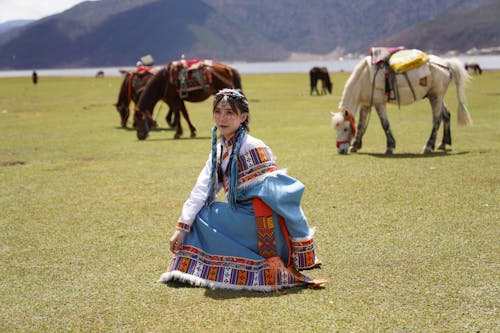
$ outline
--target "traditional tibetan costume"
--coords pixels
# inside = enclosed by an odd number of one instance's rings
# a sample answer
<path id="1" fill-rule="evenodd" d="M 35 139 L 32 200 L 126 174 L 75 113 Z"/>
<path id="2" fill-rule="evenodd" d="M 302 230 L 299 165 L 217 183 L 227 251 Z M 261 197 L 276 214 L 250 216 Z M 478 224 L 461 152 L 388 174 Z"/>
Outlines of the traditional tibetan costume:
<path id="1" fill-rule="evenodd" d="M 314 229 L 310 228 L 300 205 L 304 187 L 302 183 L 286 174 L 286 170 L 278 170 L 275 157 L 270 148 L 261 141 L 245 133 L 242 138 L 237 159 L 237 182 L 237 193 L 230 202 L 210 201 L 211 187 L 216 194 L 223 187 L 227 196 L 231 186 L 231 156 L 234 140 L 226 140 L 222 138 L 217 150 L 217 163 L 214 163 L 214 156 L 209 158 L 185 204 L 177 227 L 186 231 L 180 251 L 176 253 L 167 270 L 160 278 L 161 283 L 176 280 L 198 286 L 241 290 L 270 291 L 300 285 L 320 286 L 325 282 L 311 279 L 298 271 L 318 267 L 320 263 L 316 256 L 313 238 Z M 212 172 L 215 164 L 218 172 Z"/>

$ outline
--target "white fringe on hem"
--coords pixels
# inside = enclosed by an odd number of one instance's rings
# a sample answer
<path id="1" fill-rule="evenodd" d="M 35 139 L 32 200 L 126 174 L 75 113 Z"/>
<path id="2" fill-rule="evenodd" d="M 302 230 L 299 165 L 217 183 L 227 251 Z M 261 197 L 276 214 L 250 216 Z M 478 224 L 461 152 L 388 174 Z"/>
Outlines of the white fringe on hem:
<path id="1" fill-rule="evenodd" d="M 217 282 L 210 281 L 188 274 L 178 271 L 170 271 L 162 274 L 158 282 L 166 283 L 167 282 L 176 280 L 183 283 L 188 283 L 194 286 L 215 289 L 245 290 L 254 291 L 266 292 L 275 291 L 276 288 L 273 286 L 241 286 Z M 288 285 L 285 287 L 295 287 L 301 284 L 293 284 L 292 285 Z M 286 286 L 278 286 L 278 290 L 284 287 Z"/>

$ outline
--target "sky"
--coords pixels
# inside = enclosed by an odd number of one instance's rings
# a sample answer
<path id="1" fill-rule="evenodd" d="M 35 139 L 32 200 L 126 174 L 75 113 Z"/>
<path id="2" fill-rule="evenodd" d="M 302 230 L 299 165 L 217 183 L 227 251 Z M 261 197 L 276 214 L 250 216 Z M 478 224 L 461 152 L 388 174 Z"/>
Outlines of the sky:
<path id="1" fill-rule="evenodd" d="M 0 24 L 7 21 L 25 19 L 33 19 L 35 20 L 64 11 L 85 0 L 0 0 Z"/>

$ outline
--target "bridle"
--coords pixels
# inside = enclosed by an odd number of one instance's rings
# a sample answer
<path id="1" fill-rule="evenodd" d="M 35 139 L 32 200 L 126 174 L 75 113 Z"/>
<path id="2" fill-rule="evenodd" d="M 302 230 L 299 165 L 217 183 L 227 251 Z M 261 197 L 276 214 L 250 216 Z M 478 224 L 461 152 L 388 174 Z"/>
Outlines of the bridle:
<path id="1" fill-rule="evenodd" d="M 354 116 L 348 111 L 344 109 L 345 110 L 342 110 L 344 118 L 344 121 L 348 121 L 350 124 L 351 133 L 348 139 L 346 140 L 337 140 L 336 143 L 336 148 L 340 148 L 341 145 L 346 144 L 350 144 L 352 137 L 354 137 L 356 133 L 355 122 Z"/>

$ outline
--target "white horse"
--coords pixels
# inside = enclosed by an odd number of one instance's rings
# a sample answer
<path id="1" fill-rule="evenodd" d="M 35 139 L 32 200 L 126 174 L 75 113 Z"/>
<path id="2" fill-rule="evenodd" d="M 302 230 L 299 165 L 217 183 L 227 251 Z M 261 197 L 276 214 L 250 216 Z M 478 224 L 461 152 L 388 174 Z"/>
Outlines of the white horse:
<path id="1" fill-rule="evenodd" d="M 339 153 L 357 152 L 362 146 L 362 139 L 367 126 L 367 122 L 372 106 L 374 106 L 380 119 L 382 127 L 386 135 L 387 143 L 386 154 L 391 154 L 396 146 L 387 115 L 386 103 L 410 104 L 420 99 L 427 98 L 432 108 L 433 122 L 431 134 L 422 153 L 427 154 L 434 150 L 437 133 L 442 119 L 444 123 L 444 132 L 442 142 L 438 148 L 446 151 L 446 144 L 451 145 L 450 114 L 444 102 L 444 97 L 451 81 L 455 81 L 458 103 L 458 123 L 466 125 L 473 123 L 465 105 L 464 87 L 470 77 L 461 62 L 457 59 L 444 59 L 430 54 L 428 63 L 404 73 L 395 75 L 395 83 L 397 96 L 396 100 L 389 98 L 386 87 L 386 67 L 382 64 L 372 64 L 370 55 L 363 59 L 356 67 L 347 81 L 339 105 L 340 113 L 332 113 L 332 122 L 337 134 L 337 147 Z M 360 110 L 357 128 L 357 134 L 354 133 L 356 112 Z M 349 147 L 351 140 L 355 136 L 354 143 Z"/>

